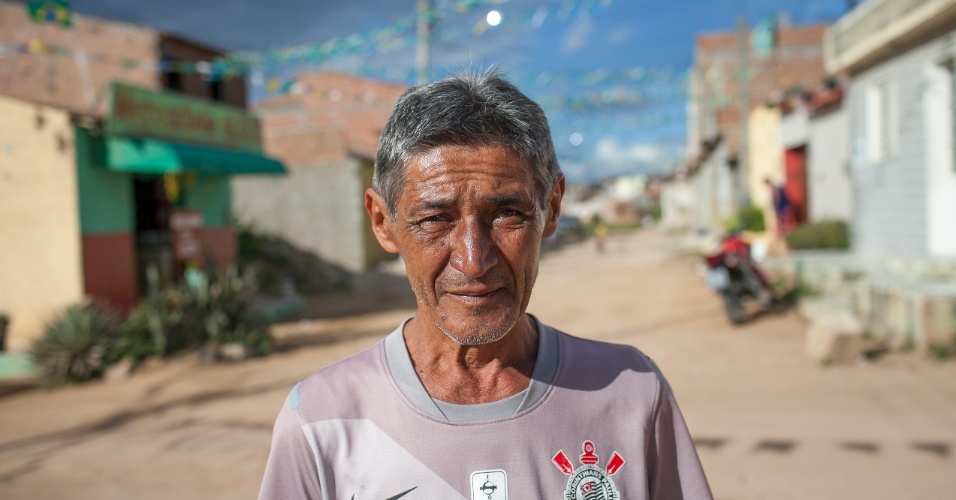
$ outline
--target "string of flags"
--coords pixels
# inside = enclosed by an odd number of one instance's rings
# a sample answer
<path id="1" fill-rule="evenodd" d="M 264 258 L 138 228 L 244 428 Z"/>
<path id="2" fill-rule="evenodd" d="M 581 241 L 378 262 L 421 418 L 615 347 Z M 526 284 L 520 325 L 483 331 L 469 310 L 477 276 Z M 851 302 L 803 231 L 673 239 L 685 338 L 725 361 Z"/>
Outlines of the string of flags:
<path id="1" fill-rule="evenodd" d="M 418 18 L 410 14 L 387 25 L 362 33 L 355 33 L 344 38 L 335 38 L 320 42 L 265 50 L 238 52 L 210 61 L 140 60 L 95 53 L 86 53 L 91 60 L 116 64 L 129 68 L 144 68 L 186 74 L 202 74 L 212 80 L 226 79 L 237 76 L 246 76 L 255 71 L 264 72 L 277 66 L 292 63 L 316 65 L 337 57 L 375 51 L 383 53 L 414 44 L 413 37 L 406 36 L 414 32 Z M 71 11 L 67 0 L 43 0 L 26 3 L 30 18 L 39 23 L 53 23 L 68 28 L 72 26 Z M 29 43 L 12 43 L 0 44 L 0 57 L 6 52 L 31 53 L 41 55 L 72 57 L 74 51 L 67 47 L 32 39 Z M 426 12 L 426 17 L 431 23 L 454 14 L 466 14 L 482 6 L 499 3 L 499 0 L 445 0 L 441 6 Z M 612 0 L 565 0 L 556 13 L 557 18 L 567 18 L 572 12 L 593 9 L 598 5 L 606 8 L 612 4 Z M 510 16 L 514 23 L 528 24 L 535 28 L 540 27 L 550 10 L 546 5 Z M 453 25 L 443 30 L 447 35 L 456 37 L 468 33 L 479 34 L 477 28 Z"/>
<path id="2" fill-rule="evenodd" d="M 418 17 L 406 16 L 390 24 L 365 32 L 321 42 L 267 50 L 236 53 L 209 61 L 144 60 L 102 53 L 86 52 L 82 54 L 89 62 L 117 65 L 129 69 L 149 69 L 165 73 L 198 74 L 211 81 L 225 81 L 239 77 L 249 77 L 253 86 L 263 88 L 270 96 L 329 91 L 301 84 L 295 76 L 264 76 L 269 70 L 292 64 L 308 67 L 342 56 L 373 52 L 384 53 L 414 44 L 414 33 Z M 593 111 L 617 112 L 671 105 L 685 100 L 688 95 L 688 72 L 656 68 L 632 68 L 624 70 L 607 70 L 550 72 L 546 71 L 509 75 L 520 87 L 538 90 L 542 105 L 551 111 L 581 114 Z M 566 0 L 558 6 L 541 5 L 507 16 L 505 25 L 539 29 L 550 17 L 566 21 L 573 13 L 611 6 L 613 0 Z M 68 0 L 40 0 L 25 4 L 31 19 L 35 22 L 71 28 L 73 21 Z M 24 42 L 0 42 L 0 58 L 11 53 L 50 57 L 75 58 L 79 53 L 69 47 L 34 39 Z M 445 0 L 440 6 L 425 13 L 428 22 L 436 22 L 455 14 L 466 14 L 480 7 L 501 2 L 497 0 Z M 467 35 L 482 36 L 490 27 L 483 17 L 475 25 L 440 23 L 440 36 L 457 39 Z M 363 67 L 359 72 L 366 76 L 384 76 L 389 80 L 414 81 L 414 68 Z M 642 114 L 640 118 L 627 118 L 636 126 L 660 125 L 684 118 L 654 112 Z M 582 93 L 558 92 L 553 90 L 573 86 L 583 86 L 591 90 Z"/>

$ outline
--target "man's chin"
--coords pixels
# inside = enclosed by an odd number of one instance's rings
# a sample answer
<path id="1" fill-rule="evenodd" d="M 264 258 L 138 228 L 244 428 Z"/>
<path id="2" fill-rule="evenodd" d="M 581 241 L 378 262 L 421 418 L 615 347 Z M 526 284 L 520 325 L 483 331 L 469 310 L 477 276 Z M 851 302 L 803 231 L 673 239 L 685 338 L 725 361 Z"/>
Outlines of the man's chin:
<path id="1" fill-rule="evenodd" d="M 487 345 L 498 341 L 505 337 L 514 327 L 522 315 L 518 314 L 502 318 L 488 318 L 481 315 L 470 316 L 454 322 L 444 321 L 439 319 L 433 322 L 447 337 L 462 345 L 469 346 Z"/>

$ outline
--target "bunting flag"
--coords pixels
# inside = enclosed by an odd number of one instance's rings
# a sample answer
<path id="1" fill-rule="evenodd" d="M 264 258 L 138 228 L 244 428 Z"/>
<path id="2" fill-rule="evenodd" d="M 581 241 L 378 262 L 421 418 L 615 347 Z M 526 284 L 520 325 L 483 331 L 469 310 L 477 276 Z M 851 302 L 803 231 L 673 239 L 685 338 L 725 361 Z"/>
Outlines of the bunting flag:
<path id="1" fill-rule="evenodd" d="M 360 54 L 383 53 L 413 45 L 417 18 L 413 15 L 401 18 L 390 24 L 362 33 L 356 33 L 344 38 L 335 38 L 321 42 L 257 51 L 236 52 L 212 61 L 140 61 L 108 55 L 89 53 L 89 58 L 95 62 L 113 63 L 128 68 L 159 68 L 163 72 L 200 73 L 211 80 L 223 77 L 243 76 L 255 72 L 271 72 L 275 68 L 293 63 L 317 66 L 337 57 Z M 43 0 L 26 3 L 30 17 L 37 23 L 55 23 L 65 27 L 72 26 L 70 4 L 65 0 Z M 467 14 L 482 6 L 498 4 L 501 0 L 448 0 L 439 8 L 433 7 L 428 14 L 429 20 L 436 21 L 455 14 Z M 524 12 L 516 12 L 508 16 L 508 24 L 540 28 L 555 7 L 541 5 Z M 441 26 L 440 31 L 448 38 L 457 40 L 466 35 L 479 36 L 490 28 L 483 18 L 478 24 L 463 23 Z M 565 0 L 554 14 L 560 19 L 578 11 L 590 11 L 598 6 L 608 8 L 614 0 Z M 72 56 L 72 49 L 44 44 L 52 55 Z"/>
<path id="2" fill-rule="evenodd" d="M 776 44 L 777 19 L 775 15 L 761 20 L 755 27 L 751 35 L 751 46 L 757 56 L 760 57 L 767 55 L 772 51 Z"/>
<path id="3" fill-rule="evenodd" d="M 70 6 L 66 0 L 40 0 L 26 3 L 28 14 L 34 22 L 44 24 L 49 23 L 58 24 L 59 26 L 68 28 L 72 26 Z"/>

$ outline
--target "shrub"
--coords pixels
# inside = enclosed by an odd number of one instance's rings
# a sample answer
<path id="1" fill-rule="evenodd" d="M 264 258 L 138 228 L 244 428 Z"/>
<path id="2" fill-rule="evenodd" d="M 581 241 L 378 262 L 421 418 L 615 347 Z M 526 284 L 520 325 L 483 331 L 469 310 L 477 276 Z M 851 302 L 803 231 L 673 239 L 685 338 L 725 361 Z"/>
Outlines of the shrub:
<path id="1" fill-rule="evenodd" d="M 234 268 L 224 272 L 213 269 L 197 274 L 191 283 L 165 288 L 159 288 L 157 274 L 153 269 L 147 272 L 149 286 L 147 296 L 127 318 L 111 358 L 117 360 L 127 356 L 139 360 L 152 355 L 167 356 L 210 343 L 215 344 L 238 342 L 246 346 L 255 355 L 265 355 L 271 350 L 272 341 L 265 322 L 255 316 L 251 308 L 253 290 Z"/>
<path id="2" fill-rule="evenodd" d="M 753 205 L 747 205 L 740 208 L 735 216 L 725 222 L 725 228 L 731 232 L 741 231 L 756 232 L 762 232 L 766 230 L 766 225 L 764 216 L 764 212 L 760 207 Z"/>
<path id="3" fill-rule="evenodd" d="M 847 226 L 845 222 L 836 220 L 828 220 L 814 223 L 810 223 L 799 226 L 787 234 L 785 238 L 790 248 L 798 250 L 811 249 L 848 249 L 850 244 Z"/>
<path id="4" fill-rule="evenodd" d="M 46 327 L 43 337 L 34 343 L 31 352 L 40 372 L 41 380 L 47 385 L 57 385 L 74 382 L 81 382 L 101 375 L 107 366 L 107 356 L 118 335 L 119 320 L 116 314 L 111 310 L 94 303 L 70 306 Z"/>

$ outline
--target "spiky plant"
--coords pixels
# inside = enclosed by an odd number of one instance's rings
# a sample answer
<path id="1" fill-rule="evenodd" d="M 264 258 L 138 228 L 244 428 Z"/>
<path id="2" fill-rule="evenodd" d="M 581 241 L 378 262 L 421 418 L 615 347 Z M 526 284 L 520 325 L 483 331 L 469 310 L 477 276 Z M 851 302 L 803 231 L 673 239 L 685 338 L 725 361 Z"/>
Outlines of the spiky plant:
<path id="1" fill-rule="evenodd" d="M 69 307 L 46 326 L 45 335 L 32 346 L 32 355 L 39 369 L 42 380 L 48 385 L 55 385 L 88 380 L 102 374 L 106 367 L 105 361 L 111 345 L 117 339 L 119 322 L 117 316 L 113 311 L 94 303 L 89 303 Z"/>

